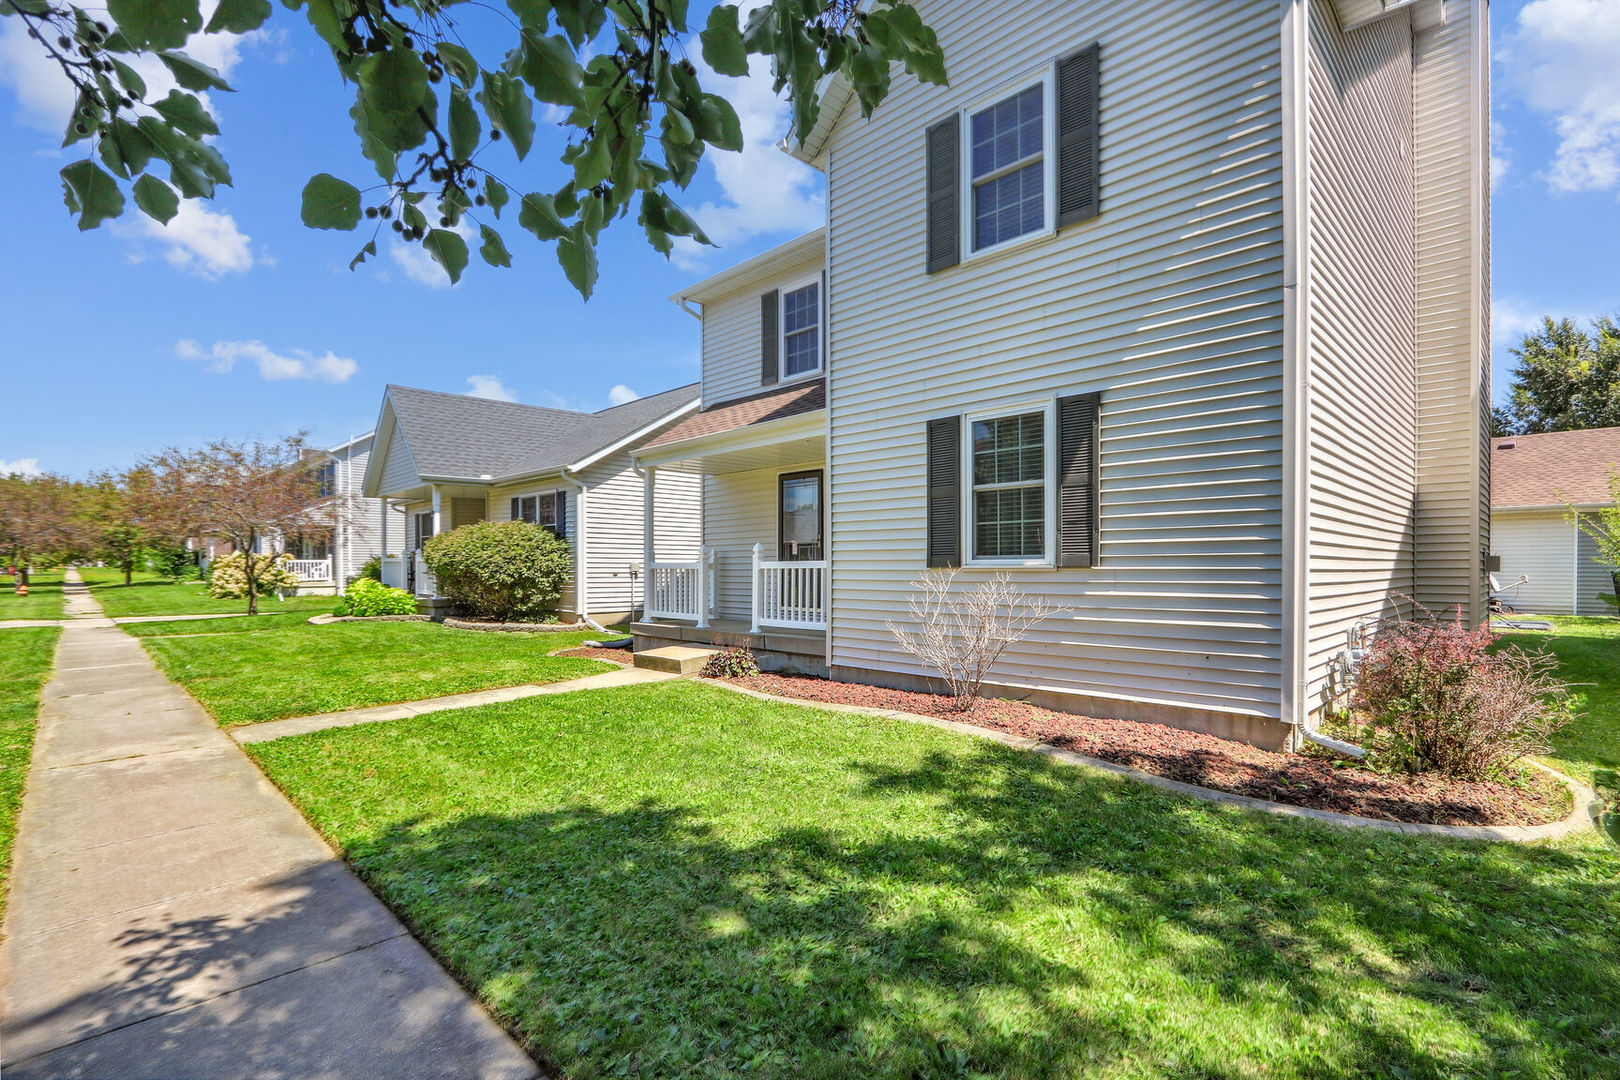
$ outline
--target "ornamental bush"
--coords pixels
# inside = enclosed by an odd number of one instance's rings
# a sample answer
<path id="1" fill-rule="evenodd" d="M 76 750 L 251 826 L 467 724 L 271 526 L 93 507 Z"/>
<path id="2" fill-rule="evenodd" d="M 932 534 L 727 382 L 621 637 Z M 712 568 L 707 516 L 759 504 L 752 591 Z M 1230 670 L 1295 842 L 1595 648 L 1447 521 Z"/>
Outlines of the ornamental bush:
<path id="1" fill-rule="evenodd" d="M 357 581 L 363 579 L 369 579 L 374 581 L 381 582 L 381 555 L 374 555 L 362 564 L 352 580 Z"/>
<path id="2" fill-rule="evenodd" d="M 1437 772 L 1452 779 L 1475 780 L 1497 776 L 1521 758 L 1548 750 L 1551 735 L 1572 720 L 1574 710 L 1565 685 L 1555 678 L 1556 658 L 1546 654 L 1528 654 L 1511 645 L 1495 649 L 1489 623 L 1470 628 L 1458 614 L 1454 621 L 1439 620 L 1420 608 L 1420 617 L 1391 623 L 1380 629 L 1358 668 L 1353 702 L 1372 722 L 1374 760 L 1395 770 L 1412 773 Z"/>
<path id="3" fill-rule="evenodd" d="M 756 658 L 749 647 L 745 645 L 737 645 L 728 647 L 710 656 L 705 662 L 700 672 L 701 676 L 707 678 L 741 678 L 759 675 L 761 671 Z"/>
<path id="4" fill-rule="evenodd" d="M 554 610 L 573 568 L 569 544 L 545 527 L 520 521 L 471 523 L 427 540 L 422 555 L 437 584 L 438 591 L 475 617 L 504 621 L 532 619 Z"/>
<path id="5" fill-rule="evenodd" d="M 416 600 L 405 590 L 390 587 L 368 577 L 361 577 L 348 586 L 345 594 L 339 598 L 334 610 L 335 615 L 367 617 L 417 614 Z"/>
<path id="6" fill-rule="evenodd" d="M 234 552 L 214 560 L 209 566 L 208 587 L 210 595 L 216 598 L 242 599 L 248 597 L 247 558 L 253 559 L 258 595 L 296 590 L 300 580 L 290 567 L 292 556 L 285 553 L 272 553 L 258 554 Z"/>

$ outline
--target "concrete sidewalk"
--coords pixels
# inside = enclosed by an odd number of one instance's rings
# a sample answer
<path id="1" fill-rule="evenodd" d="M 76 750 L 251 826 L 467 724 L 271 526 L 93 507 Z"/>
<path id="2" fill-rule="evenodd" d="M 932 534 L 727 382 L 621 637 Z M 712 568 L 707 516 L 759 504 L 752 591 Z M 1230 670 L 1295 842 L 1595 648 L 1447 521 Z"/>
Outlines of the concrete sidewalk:
<path id="1" fill-rule="evenodd" d="M 0 1048 L 6 1080 L 47 1077 L 350 1080 L 441 1077 L 510 1080 L 539 1076 L 538 1068 L 438 965 L 352 874 L 190 697 L 161 676 L 138 644 L 106 620 L 82 586 L 71 586 L 55 676 L 47 686 L 22 814 L 0 955 Z"/>

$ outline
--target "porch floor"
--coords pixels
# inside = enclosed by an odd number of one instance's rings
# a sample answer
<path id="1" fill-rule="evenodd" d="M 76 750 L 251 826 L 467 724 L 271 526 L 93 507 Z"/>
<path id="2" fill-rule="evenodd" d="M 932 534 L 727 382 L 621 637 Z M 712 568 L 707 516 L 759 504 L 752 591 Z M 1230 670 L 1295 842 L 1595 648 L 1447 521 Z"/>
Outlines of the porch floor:
<path id="1" fill-rule="evenodd" d="M 759 633 L 750 633 L 750 625 L 746 620 L 718 618 L 710 620 L 709 627 L 700 629 L 689 623 L 667 620 L 644 620 L 631 623 L 637 652 L 674 644 L 692 644 L 722 646 L 745 645 L 754 652 L 764 670 L 826 675 L 826 632 L 819 630 L 765 628 Z"/>

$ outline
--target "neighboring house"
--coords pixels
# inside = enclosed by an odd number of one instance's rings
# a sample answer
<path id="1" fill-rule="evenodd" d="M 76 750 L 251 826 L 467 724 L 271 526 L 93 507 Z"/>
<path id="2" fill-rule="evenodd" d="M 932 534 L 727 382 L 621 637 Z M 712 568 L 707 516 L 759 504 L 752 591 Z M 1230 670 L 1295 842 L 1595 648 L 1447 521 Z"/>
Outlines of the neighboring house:
<path id="1" fill-rule="evenodd" d="M 771 663 L 894 685 L 921 685 L 928 672 L 896 645 L 885 623 L 906 617 L 909 584 L 927 567 L 960 565 L 968 585 L 1007 570 L 1022 589 L 1067 607 L 1007 653 L 992 678 L 999 691 L 1072 710 L 1182 724 L 1269 745 L 1288 745 L 1343 686 L 1349 636 L 1399 609 L 1398 594 L 1482 619 L 1486 613 L 1489 119 L 1485 0 L 1279 0 L 1008 4 L 986 19 L 981 4 L 918 0 L 948 57 L 949 89 L 902 80 L 869 120 L 840 80 L 829 83 L 816 125 L 792 151 L 827 175 L 827 227 L 676 295 L 703 310 L 703 411 L 637 453 L 651 474 L 704 477 L 704 552 L 694 561 L 652 553 L 645 639 L 747 634 Z"/>
<path id="2" fill-rule="evenodd" d="M 291 570 L 300 578 L 299 593 L 341 593 L 369 560 L 385 554 L 385 509 L 382 499 L 364 497 L 361 491 L 376 432 L 369 432 L 323 450 L 306 451 L 302 465 L 313 472 L 319 484 L 319 501 L 315 516 L 332 523 L 317 534 L 266 537 L 256 549 L 285 551 L 292 556 Z M 220 553 L 230 553 L 229 544 Z"/>
<path id="3" fill-rule="evenodd" d="M 1615 568 L 1599 562 L 1593 537 L 1577 528 L 1569 507 L 1591 512 L 1613 503 L 1608 479 L 1620 466 L 1620 426 L 1599 429 L 1514 436 L 1493 440 L 1491 467 L 1491 545 L 1497 578 L 1505 588 L 1503 599 L 1520 612 L 1545 614 L 1614 615 L 1617 609 L 1601 596 L 1615 596 Z"/>
<path id="4" fill-rule="evenodd" d="M 697 409 L 698 386 L 693 384 L 590 414 L 390 385 L 386 390 L 376 431 L 377 451 L 368 462 L 363 488 L 365 496 L 387 500 L 384 537 L 401 536 L 403 557 L 384 559 L 384 582 L 413 590 L 425 610 L 446 608 L 419 553 L 428 538 L 473 522 L 519 518 L 550 527 L 572 543 L 575 562 L 573 578 L 561 598 L 563 618 L 621 621 L 639 604 L 643 529 L 644 481 L 633 469 L 630 452 Z M 696 484 L 671 476 L 658 488 L 671 553 L 683 557 L 695 554 L 699 532 Z"/>

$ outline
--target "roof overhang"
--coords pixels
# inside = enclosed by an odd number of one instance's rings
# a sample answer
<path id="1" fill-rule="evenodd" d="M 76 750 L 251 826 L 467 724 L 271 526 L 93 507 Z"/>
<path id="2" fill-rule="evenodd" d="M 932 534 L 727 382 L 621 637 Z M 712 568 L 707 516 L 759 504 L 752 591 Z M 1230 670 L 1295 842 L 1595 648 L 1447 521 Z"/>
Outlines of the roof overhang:
<path id="1" fill-rule="evenodd" d="M 824 460 L 826 443 L 826 410 L 820 409 L 725 431 L 662 444 L 636 452 L 633 457 L 638 466 L 717 475 Z"/>
<path id="2" fill-rule="evenodd" d="M 1556 512 L 1566 514 L 1572 510 L 1579 513 L 1596 512 L 1607 509 L 1613 504 L 1603 503 L 1590 503 L 1570 504 L 1558 503 L 1556 504 L 1528 505 L 1492 505 L 1490 509 L 1492 514 L 1504 513 L 1508 514 L 1519 513 L 1541 513 Z"/>
<path id="3" fill-rule="evenodd" d="M 705 303 L 719 296 L 736 291 L 750 284 L 772 279 L 785 268 L 825 258 L 825 228 L 821 227 L 717 273 L 671 295 L 669 299 L 678 304 L 685 302 Z"/>
<path id="4" fill-rule="evenodd" d="M 1405 11 L 1411 14 L 1413 31 L 1420 32 L 1445 24 L 1447 0 L 1332 0 L 1342 30 L 1348 32 L 1384 18 Z"/>

